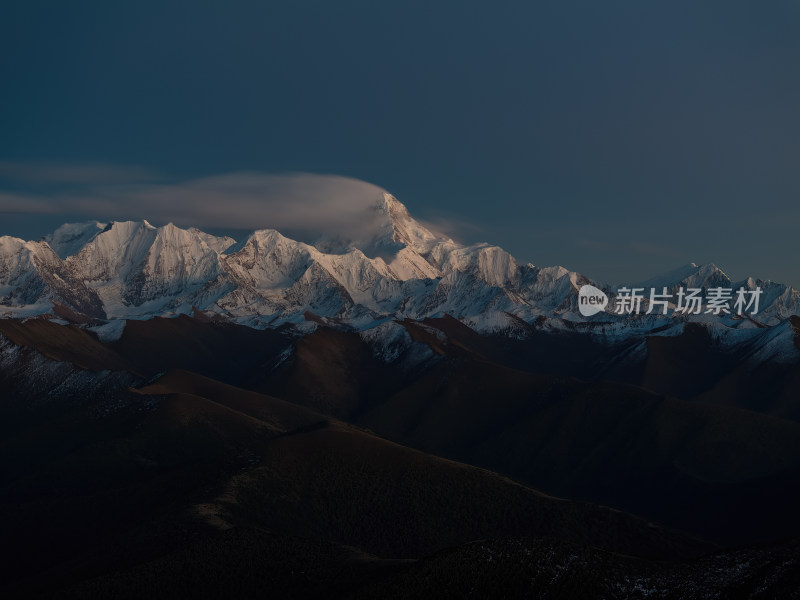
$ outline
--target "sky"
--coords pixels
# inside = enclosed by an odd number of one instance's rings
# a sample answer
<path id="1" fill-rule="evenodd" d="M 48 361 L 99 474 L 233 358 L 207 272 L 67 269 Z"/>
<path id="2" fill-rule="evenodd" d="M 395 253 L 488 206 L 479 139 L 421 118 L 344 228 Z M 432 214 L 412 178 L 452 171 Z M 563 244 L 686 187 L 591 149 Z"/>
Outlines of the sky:
<path id="1" fill-rule="evenodd" d="M 543 266 L 559 264 L 610 284 L 639 281 L 689 262 L 714 262 L 736 280 L 750 275 L 800 286 L 800 3 L 794 1 L 645 1 L 408 2 L 114 1 L 8 0 L 0 4 L 0 233 L 35 239 L 68 220 L 144 218 L 158 225 L 176 219 L 205 228 L 270 228 L 280 215 L 324 215 L 318 196 L 332 197 L 331 207 L 342 207 L 348 193 L 387 189 L 420 218 L 466 243 L 484 241 L 502 246 L 521 261 Z M 232 185 L 264 192 L 261 209 L 239 219 L 191 202 Z"/>

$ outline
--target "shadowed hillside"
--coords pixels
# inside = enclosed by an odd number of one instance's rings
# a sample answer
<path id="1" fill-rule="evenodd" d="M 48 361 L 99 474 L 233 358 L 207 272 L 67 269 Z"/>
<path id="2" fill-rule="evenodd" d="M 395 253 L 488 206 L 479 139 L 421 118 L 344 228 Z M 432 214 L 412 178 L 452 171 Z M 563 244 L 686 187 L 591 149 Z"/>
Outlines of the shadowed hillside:
<path id="1" fill-rule="evenodd" d="M 522 597 L 532 591 L 520 582 L 531 581 L 553 597 L 569 597 L 579 582 L 587 597 L 619 597 L 631 582 L 664 590 L 689 576 L 705 594 L 729 589 L 788 590 L 792 581 L 783 568 L 797 549 L 775 541 L 799 534 L 800 424 L 718 403 L 681 400 L 630 385 L 535 371 L 531 356 L 553 361 L 571 343 L 541 332 L 524 341 L 480 335 L 451 318 L 391 325 L 400 343 L 387 360 L 360 334 L 325 326 L 303 336 L 291 331 L 265 331 L 183 317 L 128 323 L 119 341 L 104 344 L 92 332 L 43 320 L 0 322 L 0 504 L 5 516 L 3 538 L 16 551 L 0 566 L 5 596 L 63 593 L 68 597 L 168 597 L 186 584 L 198 598 L 248 594 L 270 578 L 283 597 L 393 597 L 389 591 L 434 598 L 459 593 L 461 583 L 484 593 Z M 754 542 L 774 544 L 768 547 L 695 558 L 721 544 L 740 545 Z M 565 371 L 592 357 L 590 370 L 604 362 L 599 347 L 588 344 Z M 662 344 L 675 369 L 670 343 L 682 350 L 685 338 Z M 483 568 L 501 555 L 501 570 Z M 539 556 L 535 573 L 523 557 Z M 538 344 L 535 355 L 524 355 L 525 344 Z M 689 563 L 660 563 L 651 559 L 686 559 Z"/>

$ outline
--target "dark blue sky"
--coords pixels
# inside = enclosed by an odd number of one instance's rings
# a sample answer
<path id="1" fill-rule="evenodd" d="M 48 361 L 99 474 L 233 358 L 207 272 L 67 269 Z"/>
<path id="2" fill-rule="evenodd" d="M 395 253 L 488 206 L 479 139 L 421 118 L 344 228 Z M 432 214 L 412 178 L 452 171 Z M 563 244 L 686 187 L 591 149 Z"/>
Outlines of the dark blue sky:
<path id="1" fill-rule="evenodd" d="M 451 228 L 462 241 L 490 241 L 537 265 L 560 264 L 610 282 L 639 280 L 689 261 L 715 262 L 735 278 L 753 275 L 800 285 L 797 245 L 800 215 L 800 5 L 795 0 L 698 2 L 576 1 L 494 3 L 177 1 L 8 1 L 0 5 L 0 160 L 0 194 L 14 194 L 15 203 L 6 202 L 1 232 L 36 237 L 68 215 L 20 216 L 26 198 L 67 194 L 68 182 L 35 183 L 13 174 L 26 165 L 102 165 L 130 171 L 133 166 L 175 182 L 235 172 L 335 174 L 371 182 L 394 193 L 416 215 Z"/>

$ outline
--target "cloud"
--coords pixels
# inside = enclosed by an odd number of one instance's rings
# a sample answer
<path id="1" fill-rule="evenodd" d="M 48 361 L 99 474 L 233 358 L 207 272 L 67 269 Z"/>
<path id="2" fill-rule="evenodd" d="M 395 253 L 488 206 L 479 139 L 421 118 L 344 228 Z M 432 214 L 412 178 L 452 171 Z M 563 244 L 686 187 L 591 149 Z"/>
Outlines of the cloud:
<path id="1" fill-rule="evenodd" d="M 439 236 L 453 239 L 459 242 L 475 238 L 479 238 L 485 235 L 486 227 L 464 219 L 456 215 L 440 210 L 433 211 L 429 209 L 425 213 L 425 218 L 418 218 L 414 215 L 415 220 L 433 233 Z"/>
<path id="2" fill-rule="evenodd" d="M 166 185 L 133 186 L 106 190 L 109 195 L 107 210 L 119 210 L 121 205 L 129 206 L 135 202 L 137 211 L 144 211 L 148 218 L 187 224 L 248 229 L 263 228 L 349 229 L 381 196 L 383 188 L 358 180 L 339 176 L 302 173 L 276 175 L 256 173 L 233 173 Z M 87 205 L 87 209 L 104 209 L 101 204 Z"/>
<path id="3" fill-rule="evenodd" d="M 0 212 L 83 215 L 87 218 L 106 220 L 147 219 L 155 223 L 171 222 L 184 227 L 193 226 L 203 228 L 301 230 L 311 232 L 326 232 L 350 239 L 363 238 L 363 228 L 373 226 L 370 211 L 385 190 L 373 184 L 348 177 L 305 173 L 267 174 L 256 172 L 239 172 L 167 183 L 146 181 L 153 175 L 144 169 L 89 166 L 0 163 L 0 171 L 19 180 L 66 184 L 61 188 L 20 192 L 0 190 Z"/>
<path id="4" fill-rule="evenodd" d="M 0 213 L 4 212 L 11 213 L 21 213 L 40 214 L 55 213 L 59 212 L 58 208 L 52 202 L 25 194 L 0 191 Z"/>

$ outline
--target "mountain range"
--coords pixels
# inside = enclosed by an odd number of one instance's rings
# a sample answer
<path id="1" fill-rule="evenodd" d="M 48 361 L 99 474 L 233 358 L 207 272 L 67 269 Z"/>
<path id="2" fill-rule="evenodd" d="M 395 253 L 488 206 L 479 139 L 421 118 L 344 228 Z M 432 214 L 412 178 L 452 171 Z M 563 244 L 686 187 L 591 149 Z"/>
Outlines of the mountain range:
<path id="1" fill-rule="evenodd" d="M 0 317 L 22 318 L 44 315 L 95 325 L 110 321 L 196 313 L 258 328 L 304 323 L 307 312 L 341 325 L 363 330 L 392 319 L 454 316 L 480 332 L 514 330 L 520 322 L 557 329 L 567 323 L 612 324 L 624 321 L 623 333 L 644 327 L 651 330 L 688 320 L 705 320 L 734 330 L 777 325 L 800 311 L 800 292 L 786 285 L 750 278 L 734 283 L 717 266 L 690 264 L 642 283 L 641 287 L 675 290 L 680 286 L 706 289 L 719 286 L 762 290 L 759 312 L 750 319 L 696 315 L 645 318 L 631 329 L 629 320 L 614 314 L 612 301 L 603 313 L 587 319 L 577 309 L 577 289 L 591 283 L 613 296 L 613 289 L 562 267 L 541 267 L 520 263 L 500 247 L 487 244 L 462 245 L 421 225 L 394 196 L 384 193 L 364 214 L 364 235 L 358 240 L 319 236 L 307 243 L 291 239 L 274 230 L 257 230 L 241 241 L 211 235 L 194 228 L 182 229 L 172 224 L 156 228 L 146 221 L 66 224 L 36 243 L 9 237 L 0 237 Z"/>

